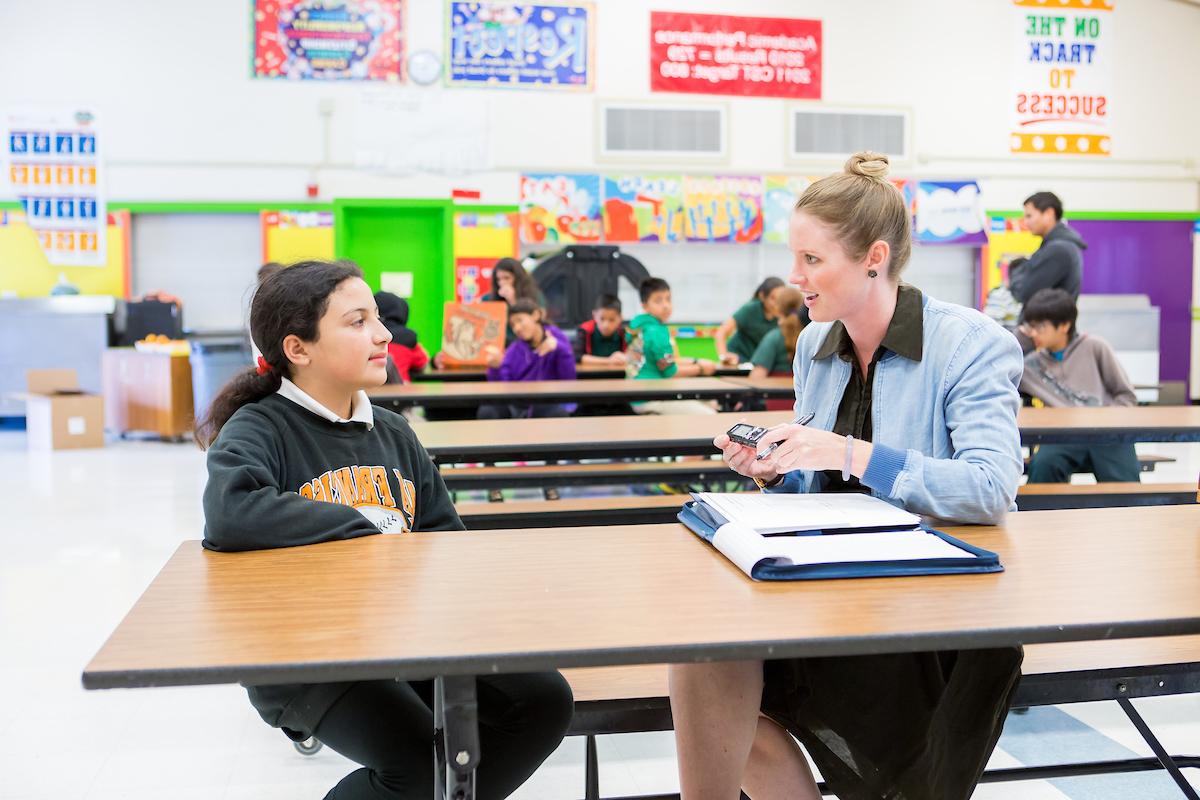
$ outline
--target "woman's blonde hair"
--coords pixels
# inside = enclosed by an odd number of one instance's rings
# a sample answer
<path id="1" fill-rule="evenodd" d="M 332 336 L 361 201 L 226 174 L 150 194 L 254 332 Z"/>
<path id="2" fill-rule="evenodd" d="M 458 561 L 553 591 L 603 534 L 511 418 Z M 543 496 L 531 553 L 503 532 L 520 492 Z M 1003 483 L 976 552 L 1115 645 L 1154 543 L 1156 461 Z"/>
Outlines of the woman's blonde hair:
<path id="1" fill-rule="evenodd" d="M 855 260 L 864 258 L 873 243 L 881 240 L 888 243 L 890 250 L 889 279 L 897 280 L 911 254 L 911 220 L 901 192 L 887 178 L 890 163 L 886 155 L 868 151 L 853 154 L 846 163 L 843 172 L 820 179 L 809 185 L 796 203 L 795 210 L 810 214 L 833 228 L 843 248 Z"/>

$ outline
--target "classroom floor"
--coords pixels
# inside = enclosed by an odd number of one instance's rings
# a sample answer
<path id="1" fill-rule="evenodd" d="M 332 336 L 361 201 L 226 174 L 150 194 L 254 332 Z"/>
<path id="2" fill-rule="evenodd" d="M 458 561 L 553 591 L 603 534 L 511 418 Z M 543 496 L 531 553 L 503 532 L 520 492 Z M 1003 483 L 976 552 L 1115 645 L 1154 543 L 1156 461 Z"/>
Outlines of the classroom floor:
<path id="1" fill-rule="evenodd" d="M 191 445 L 114 441 L 102 450 L 29 454 L 23 432 L 0 431 L 0 526 L 0 800 L 149 800 L 319 798 L 351 767 L 328 749 L 313 757 L 300 756 L 280 733 L 263 725 L 236 686 L 84 693 L 79 684 L 83 667 L 181 541 L 202 534 L 200 498 L 205 478 L 204 455 Z M 1010 717 L 992 764 L 997 767 L 1151 754 L 1113 702 L 1036 709 Z M 673 739 L 669 733 L 601 737 L 601 791 L 607 796 L 677 791 Z M 1181 796 L 1163 772 L 982 786 L 975 797 L 987 800 L 1073 798 L 1156 800 Z M 1139 700 L 1136 705 L 1172 753 L 1200 752 L 1200 695 Z M 522 798 L 577 798 L 583 795 L 584 740 L 569 739 L 515 796 Z M 1200 471 L 1200 445 L 1143 445 L 1138 452 L 1169 455 L 1179 460 L 1143 477 L 1149 482 L 1193 482 Z M 1200 771 L 1189 770 L 1189 779 L 1200 789 Z"/>

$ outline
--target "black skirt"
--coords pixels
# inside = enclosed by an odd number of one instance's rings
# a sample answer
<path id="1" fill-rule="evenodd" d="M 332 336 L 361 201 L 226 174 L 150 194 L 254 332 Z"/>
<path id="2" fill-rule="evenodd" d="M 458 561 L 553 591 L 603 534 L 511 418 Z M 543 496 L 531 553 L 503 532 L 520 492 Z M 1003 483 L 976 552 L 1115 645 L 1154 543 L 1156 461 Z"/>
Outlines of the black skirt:
<path id="1" fill-rule="evenodd" d="M 764 665 L 763 713 L 788 730 L 803 744 L 833 793 L 843 800 L 966 800 L 971 796 L 1001 733 L 1013 692 L 1019 680 L 1023 651 L 1015 648 L 767 661 Z"/>

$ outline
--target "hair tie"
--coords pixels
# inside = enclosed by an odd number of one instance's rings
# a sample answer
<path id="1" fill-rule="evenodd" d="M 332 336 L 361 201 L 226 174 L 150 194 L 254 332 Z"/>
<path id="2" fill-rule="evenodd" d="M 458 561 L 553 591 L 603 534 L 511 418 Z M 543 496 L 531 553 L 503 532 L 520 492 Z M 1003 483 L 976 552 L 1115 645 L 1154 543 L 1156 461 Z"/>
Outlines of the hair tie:
<path id="1" fill-rule="evenodd" d="M 257 360 L 257 367 L 256 371 L 259 376 L 265 375 L 271 371 L 272 369 L 271 365 L 266 361 L 264 357 L 260 355 Z"/>

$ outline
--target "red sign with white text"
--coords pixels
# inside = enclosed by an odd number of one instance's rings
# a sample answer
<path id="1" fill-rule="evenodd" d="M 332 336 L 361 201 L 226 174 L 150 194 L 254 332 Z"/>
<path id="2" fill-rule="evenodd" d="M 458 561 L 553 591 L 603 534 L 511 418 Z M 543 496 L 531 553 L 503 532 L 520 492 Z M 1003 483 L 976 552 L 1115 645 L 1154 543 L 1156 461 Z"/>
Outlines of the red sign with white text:
<path id="1" fill-rule="evenodd" d="M 657 91 L 708 94 L 817 99 L 821 98 L 822 24 L 820 20 L 696 14 L 651 11 L 651 90 Z"/>

